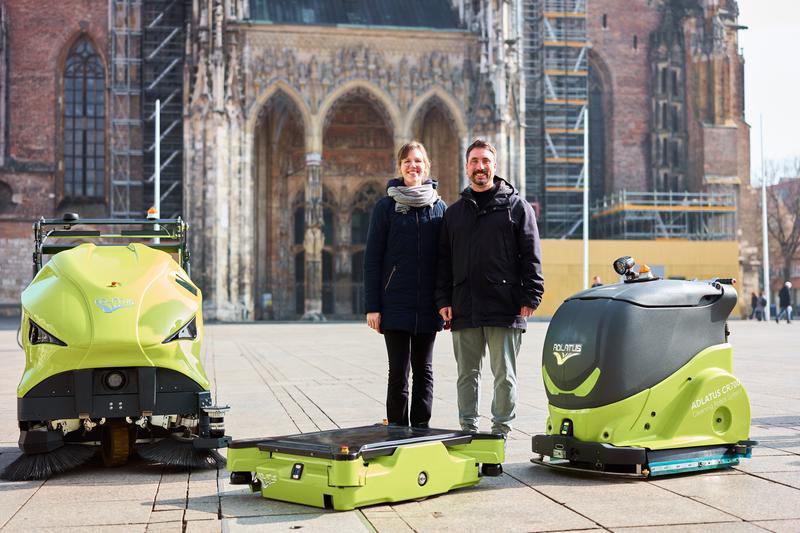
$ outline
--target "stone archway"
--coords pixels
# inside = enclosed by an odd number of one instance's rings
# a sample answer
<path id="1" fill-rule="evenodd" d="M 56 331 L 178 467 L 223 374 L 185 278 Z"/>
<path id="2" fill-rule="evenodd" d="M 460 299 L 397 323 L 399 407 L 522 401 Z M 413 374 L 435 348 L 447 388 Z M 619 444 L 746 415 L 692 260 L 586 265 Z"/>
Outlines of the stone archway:
<path id="1" fill-rule="evenodd" d="M 381 194 L 374 191 L 383 191 L 385 184 L 395 173 L 394 150 L 394 125 L 390 114 L 378 99 L 367 89 L 358 87 L 340 96 L 330 107 L 324 119 L 322 161 L 323 204 L 335 206 L 333 225 L 333 242 L 325 242 L 324 249 L 332 258 L 331 272 L 334 298 L 334 316 L 341 318 L 356 318 L 361 308 L 357 299 L 361 297 L 363 280 L 355 269 L 359 269 L 358 254 L 363 253 L 364 245 L 361 233 L 365 222 L 364 214 L 371 212 L 372 206 L 364 206 L 362 191 L 371 190 L 370 201 L 374 202 Z"/>
<path id="2" fill-rule="evenodd" d="M 460 155 L 461 143 L 455 122 L 446 104 L 438 96 L 434 96 L 425 101 L 416 114 L 412 127 L 413 136 L 424 144 L 431 160 L 431 176 L 438 180 L 440 195 L 449 206 L 456 201 L 460 192 L 461 159 Z"/>
<path id="3" fill-rule="evenodd" d="M 264 103 L 254 130 L 253 145 L 253 160 L 255 231 L 255 313 L 257 319 L 292 319 L 298 316 L 296 305 L 298 291 L 303 294 L 303 271 L 297 271 L 298 265 L 296 258 L 303 249 L 301 238 L 298 246 L 296 235 L 294 209 L 286 209 L 303 197 L 306 175 L 306 156 L 304 119 L 294 100 L 279 89 Z"/>
<path id="4" fill-rule="evenodd" d="M 364 278 L 364 257 L 368 234 L 369 224 L 372 210 L 376 202 L 385 194 L 383 184 L 376 182 L 366 184 L 360 188 L 350 202 L 348 210 L 350 214 L 351 258 L 351 281 L 352 313 L 357 316 L 363 316 L 365 312 L 364 290 L 363 286 Z"/>

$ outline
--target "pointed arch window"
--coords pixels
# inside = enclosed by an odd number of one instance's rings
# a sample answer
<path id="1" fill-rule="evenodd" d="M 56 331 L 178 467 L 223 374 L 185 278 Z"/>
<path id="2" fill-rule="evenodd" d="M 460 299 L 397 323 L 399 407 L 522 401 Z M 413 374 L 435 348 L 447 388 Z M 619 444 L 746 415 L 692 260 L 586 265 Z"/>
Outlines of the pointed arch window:
<path id="1" fill-rule="evenodd" d="M 103 198 L 105 194 L 105 69 L 96 50 L 86 38 L 79 40 L 71 49 L 66 61 L 64 78 L 64 196 L 75 199 L 84 198 L 91 199 Z"/>

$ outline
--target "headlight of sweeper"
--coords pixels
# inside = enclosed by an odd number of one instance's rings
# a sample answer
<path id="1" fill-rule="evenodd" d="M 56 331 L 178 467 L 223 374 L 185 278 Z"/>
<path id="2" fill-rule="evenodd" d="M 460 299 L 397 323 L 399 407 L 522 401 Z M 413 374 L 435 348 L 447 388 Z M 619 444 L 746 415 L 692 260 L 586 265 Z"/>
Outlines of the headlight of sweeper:
<path id="1" fill-rule="evenodd" d="M 48 332 L 38 325 L 32 320 L 29 319 L 29 331 L 28 336 L 30 344 L 34 345 L 39 344 L 52 344 L 62 346 L 67 346 L 67 344 Z"/>
<path id="2" fill-rule="evenodd" d="M 163 341 L 164 344 L 170 342 L 177 340 L 193 340 L 197 338 L 196 317 L 193 317 L 189 322 L 176 332 Z"/>
<path id="3" fill-rule="evenodd" d="M 118 390 L 125 386 L 127 380 L 124 374 L 119 371 L 115 370 L 107 373 L 104 377 L 104 382 L 107 387 L 112 390 Z"/>

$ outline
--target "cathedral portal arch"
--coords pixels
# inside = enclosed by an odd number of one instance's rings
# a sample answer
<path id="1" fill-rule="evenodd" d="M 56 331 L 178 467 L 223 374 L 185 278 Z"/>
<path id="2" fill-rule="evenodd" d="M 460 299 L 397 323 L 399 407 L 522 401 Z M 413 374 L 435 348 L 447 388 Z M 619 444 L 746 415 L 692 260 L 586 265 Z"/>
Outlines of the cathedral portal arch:
<path id="1" fill-rule="evenodd" d="M 319 110 L 323 125 L 322 144 L 322 180 L 324 195 L 323 204 L 332 208 L 332 220 L 323 222 L 334 226 L 324 241 L 324 250 L 332 258 L 331 271 L 324 270 L 327 277 L 322 287 L 329 291 L 328 278 L 334 297 L 334 313 L 338 316 L 358 317 L 362 307 L 359 302 L 363 297 L 363 257 L 365 224 L 368 224 L 367 213 L 371 212 L 372 205 L 364 205 L 383 194 L 387 180 L 395 175 L 394 153 L 396 144 L 397 107 L 385 105 L 381 98 L 361 84 L 350 84 L 348 89 L 340 91 L 337 98 Z"/>
<path id="2" fill-rule="evenodd" d="M 303 251 L 303 236 L 296 235 L 295 210 L 286 206 L 302 205 L 307 175 L 307 124 L 297 98 L 292 96 L 292 92 L 279 86 L 274 86 L 260 108 L 247 119 L 252 125 L 252 160 L 253 210 L 255 214 L 254 243 L 254 285 L 257 319 L 291 319 L 303 314 L 302 305 L 298 312 L 296 302 L 305 298 L 304 283 L 296 281 L 304 279 L 305 270 L 302 266 L 298 269 L 297 259 Z"/>
<path id="3" fill-rule="evenodd" d="M 432 100 L 439 105 L 443 106 L 447 110 L 452 121 L 456 134 L 462 143 L 468 138 L 468 130 L 464 113 L 463 108 L 455 98 L 441 87 L 436 86 L 431 88 L 422 94 L 413 101 L 406 116 L 406 122 L 404 123 L 402 132 L 404 136 L 410 137 L 415 133 L 414 124 L 418 119 L 419 112 L 426 109 L 431 105 Z"/>
<path id="4" fill-rule="evenodd" d="M 310 152 L 314 143 L 311 137 L 315 129 L 314 126 L 315 121 L 303 96 L 292 86 L 282 80 L 277 80 L 266 88 L 256 96 L 251 106 L 251 111 L 248 115 L 245 126 L 247 134 L 253 134 L 260 121 L 266 105 L 271 98 L 280 93 L 294 104 L 305 133 L 305 145 Z"/>
<path id="5" fill-rule="evenodd" d="M 449 205 L 456 200 L 463 185 L 461 178 L 461 155 L 465 147 L 466 133 L 463 117 L 459 117 L 459 110 L 446 100 L 436 91 L 431 90 L 412 105 L 413 113 L 409 113 L 409 138 L 415 138 L 424 144 L 431 160 L 431 176 L 438 180 L 439 193 Z"/>
<path id="6" fill-rule="evenodd" d="M 319 110 L 316 116 L 317 121 L 315 125 L 320 133 L 320 149 L 323 142 L 324 133 L 332 117 L 331 113 L 337 105 L 341 103 L 342 99 L 352 94 L 360 94 L 376 104 L 376 107 L 387 120 L 387 128 L 393 132 L 394 148 L 398 148 L 405 141 L 399 134 L 402 123 L 400 111 L 394 99 L 382 89 L 374 84 L 365 80 L 352 80 L 345 83 L 328 93 L 320 105 Z"/>

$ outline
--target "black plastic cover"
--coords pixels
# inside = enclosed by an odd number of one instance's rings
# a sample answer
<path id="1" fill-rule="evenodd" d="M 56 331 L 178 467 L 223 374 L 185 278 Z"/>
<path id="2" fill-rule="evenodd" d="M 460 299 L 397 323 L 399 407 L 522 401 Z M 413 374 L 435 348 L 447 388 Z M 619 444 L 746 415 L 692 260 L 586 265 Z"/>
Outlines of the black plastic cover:
<path id="1" fill-rule="evenodd" d="M 628 302 L 637 305 L 647 307 L 693 307 L 706 305 L 719 298 L 721 294 L 719 284 L 713 285 L 706 281 L 666 280 L 637 280 L 637 281 L 598 286 L 580 292 L 570 297 L 566 301 L 581 299 L 611 299 Z"/>
<path id="2" fill-rule="evenodd" d="M 585 381 L 596 368 L 600 369 L 599 379 L 589 394 L 582 397 L 567 393 L 552 394 L 547 391 L 550 404 L 565 409 L 591 408 L 609 404 L 631 396 L 658 383 L 687 363 L 698 353 L 709 346 L 726 342 L 725 323 L 737 300 L 736 292 L 731 286 L 701 282 L 666 280 L 657 280 L 647 282 L 616 284 L 587 290 L 570 297 L 559 307 L 550 323 L 544 343 L 542 363 L 553 383 L 562 391 L 574 390 Z"/>
<path id="3" fill-rule="evenodd" d="M 31 454 L 48 453 L 60 448 L 64 444 L 62 431 L 58 430 L 34 431 L 21 430 L 18 442 L 19 448 L 26 454 Z"/>
<path id="4" fill-rule="evenodd" d="M 606 443 L 584 442 L 570 436 L 552 435 L 535 435 L 532 440 L 532 452 L 546 456 L 552 457 L 556 447 L 564 451 L 564 458 L 575 462 L 605 465 L 643 465 L 647 463 L 647 449 L 637 447 L 617 447 Z"/>
<path id="5" fill-rule="evenodd" d="M 27 421 L 53 420 L 63 418 L 77 418 L 83 413 L 93 418 L 139 416 L 145 411 L 154 414 L 189 414 L 197 412 L 197 395 L 203 391 L 200 385 L 185 375 L 171 369 L 148 367 L 113 367 L 107 368 L 82 369 L 64 372 L 53 375 L 34 386 L 23 398 L 17 398 L 18 420 Z M 116 390 L 109 389 L 104 382 L 104 377 L 111 371 L 123 373 L 124 385 Z"/>

